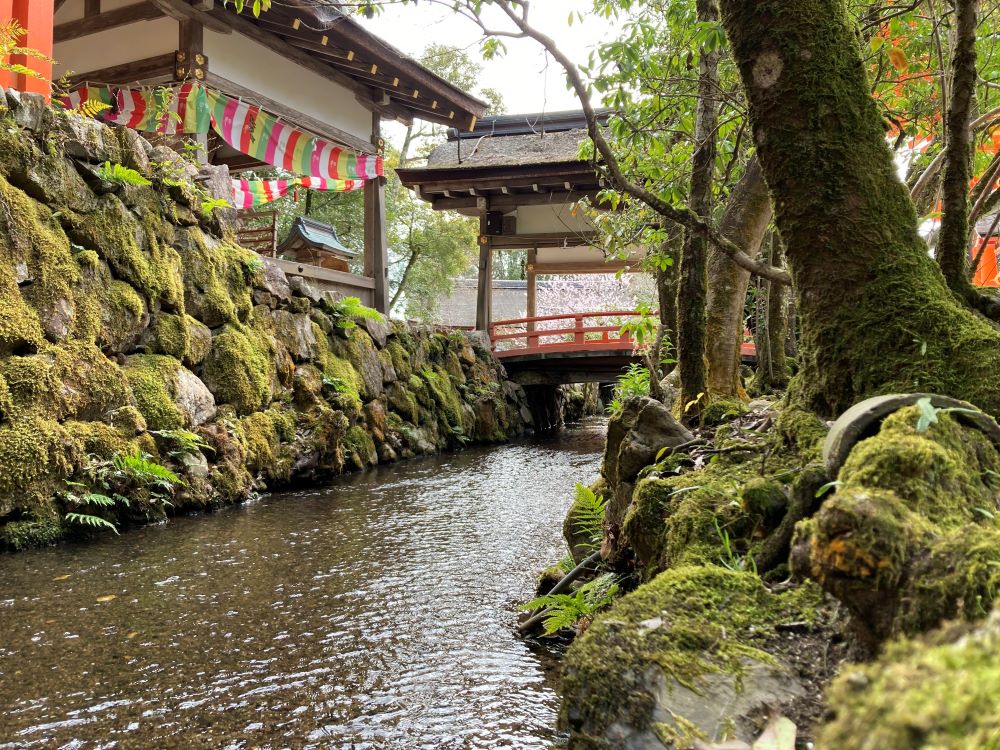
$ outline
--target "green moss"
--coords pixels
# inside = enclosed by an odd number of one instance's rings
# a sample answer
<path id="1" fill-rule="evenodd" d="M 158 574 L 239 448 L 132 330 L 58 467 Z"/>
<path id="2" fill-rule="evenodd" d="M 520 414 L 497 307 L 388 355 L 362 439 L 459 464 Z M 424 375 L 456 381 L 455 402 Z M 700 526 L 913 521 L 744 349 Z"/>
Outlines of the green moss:
<path id="1" fill-rule="evenodd" d="M 393 367 L 398 377 L 403 380 L 409 378 L 412 373 L 411 359 L 410 355 L 399 342 L 395 338 L 387 342 L 385 349 L 391 359 Z"/>
<path id="2" fill-rule="evenodd" d="M 279 406 L 275 406 L 265 411 L 253 413 L 239 419 L 236 424 L 236 433 L 245 450 L 245 465 L 253 472 L 259 472 L 270 480 L 286 481 L 290 479 L 294 456 L 286 445 L 295 439 L 296 427 L 294 413 Z"/>
<path id="3" fill-rule="evenodd" d="M 110 280 L 97 293 L 100 299 L 100 328 L 99 339 L 102 345 L 118 351 L 128 351 L 137 340 L 146 314 L 146 305 L 144 300 L 132 286 L 119 280 Z"/>
<path id="4" fill-rule="evenodd" d="M 420 376 L 426 384 L 429 391 L 434 401 L 441 410 L 450 427 L 462 428 L 462 400 L 455 384 L 443 367 L 437 365 L 432 368 L 425 368 L 420 372 Z"/>
<path id="5" fill-rule="evenodd" d="M 773 659 L 763 650 L 777 623 L 813 617 L 822 595 L 813 585 L 791 596 L 790 592 L 776 595 L 768 591 L 756 576 L 708 565 L 671 568 L 616 602 L 606 613 L 601 614 L 570 648 L 564 660 L 562 690 L 564 698 L 560 724 L 585 736 L 597 737 L 617 722 L 640 731 L 650 728 L 655 715 L 650 670 L 661 670 L 668 688 L 698 690 L 708 675 L 730 675 L 738 692 L 741 678 L 752 663 L 773 664 Z M 683 729 L 684 717 L 673 725 L 675 730 Z"/>
<path id="6" fill-rule="evenodd" d="M 272 341 L 264 334 L 248 326 L 230 325 L 213 338 L 212 347 L 204 363 L 203 378 L 218 401 L 232 404 L 239 414 L 249 414 L 260 410 L 271 401 L 271 389 L 277 375 L 274 363 L 274 353 Z"/>
<path id="7" fill-rule="evenodd" d="M 0 426 L 0 518 L 18 507 L 37 511 L 50 507 L 52 495 L 69 474 L 71 469 L 65 450 L 67 436 L 64 430 L 54 421 L 34 416 L 24 416 L 11 423 Z"/>
<path id="8" fill-rule="evenodd" d="M 1000 624 L 995 614 L 989 622 L 974 630 L 964 626 L 953 626 L 924 640 L 898 642 L 888 646 L 884 655 L 874 664 L 844 667 L 829 692 L 829 704 L 836 717 L 818 733 L 817 747 L 821 750 L 865 750 L 879 748 L 898 750 L 997 750 L 1000 745 Z"/>
<path id="9" fill-rule="evenodd" d="M 743 511 L 751 518 L 758 519 L 766 529 L 771 530 L 777 526 L 784 516 L 788 506 L 788 497 L 784 486 L 776 480 L 762 477 L 756 477 L 745 484 L 740 491 L 740 501 Z"/>
<path id="10" fill-rule="evenodd" d="M 105 423 L 94 421 L 71 421 L 63 422 L 63 427 L 75 445 L 79 457 L 94 454 L 108 460 L 117 454 L 130 452 L 134 446 L 134 432 L 127 436 L 123 431 Z"/>
<path id="11" fill-rule="evenodd" d="M 744 555 L 750 552 L 747 541 L 754 526 L 754 519 L 742 509 L 739 499 L 744 485 L 758 476 L 759 466 L 756 462 L 728 463 L 720 461 L 709 465 L 700 471 L 670 477 L 642 479 L 637 485 L 623 524 L 623 533 L 647 577 L 669 567 L 691 564 L 730 562 L 723 538 L 728 535 L 735 554 Z"/>
<path id="12" fill-rule="evenodd" d="M 139 410 L 150 429 L 159 430 L 177 429 L 185 426 L 185 416 L 174 402 L 172 394 L 174 381 L 181 364 L 176 359 L 161 355 L 135 355 L 128 358 L 123 370 L 133 392 Z"/>
<path id="13" fill-rule="evenodd" d="M 788 404 L 781 412 L 776 423 L 776 431 L 785 444 L 802 455 L 804 462 L 818 461 L 822 450 L 823 443 L 829 430 L 828 426 L 813 412 L 801 408 L 793 404 Z"/>
<path id="14" fill-rule="evenodd" d="M 12 403 L 19 412 L 30 412 L 56 419 L 76 418 L 97 420 L 110 410 L 131 403 L 129 387 L 120 368 L 101 353 L 94 344 L 83 341 L 74 341 L 58 345 L 44 344 L 35 355 L 21 357 L 13 356 L 0 360 L 0 370 L 7 383 Z"/>
<path id="15" fill-rule="evenodd" d="M 161 313 L 155 317 L 150 330 L 151 352 L 167 355 L 180 360 L 187 354 L 189 341 L 187 323 L 184 316 Z"/>
<path id="16" fill-rule="evenodd" d="M 746 411 L 746 406 L 742 401 L 736 400 L 723 400 L 715 400 L 708 404 L 702 412 L 700 418 L 702 426 L 712 426 L 717 425 L 734 418 L 742 414 Z"/>
<path id="17" fill-rule="evenodd" d="M 922 434 L 917 432 L 918 409 L 910 407 L 898 411 L 883 422 L 879 434 L 857 444 L 840 471 L 840 485 L 815 516 L 798 526 L 793 559 L 797 572 L 811 576 L 848 605 L 862 629 L 875 643 L 893 635 L 921 633 L 947 617 L 977 618 L 989 610 L 1000 588 L 1000 505 L 996 500 L 1000 474 L 1000 452 L 980 431 L 963 427 L 948 414 L 939 414 L 939 421 Z"/>
<path id="18" fill-rule="evenodd" d="M 39 519 L 12 521 L 0 527 L 0 549 L 6 549 L 12 551 L 20 551 L 54 544 L 64 538 L 66 532 L 57 515 L 53 514 Z"/>
<path id="19" fill-rule="evenodd" d="M 356 425 L 349 428 L 344 435 L 343 440 L 345 459 L 351 463 L 356 470 L 363 470 L 378 463 L 377 451 L 372 437 L 361 425 Z"/>

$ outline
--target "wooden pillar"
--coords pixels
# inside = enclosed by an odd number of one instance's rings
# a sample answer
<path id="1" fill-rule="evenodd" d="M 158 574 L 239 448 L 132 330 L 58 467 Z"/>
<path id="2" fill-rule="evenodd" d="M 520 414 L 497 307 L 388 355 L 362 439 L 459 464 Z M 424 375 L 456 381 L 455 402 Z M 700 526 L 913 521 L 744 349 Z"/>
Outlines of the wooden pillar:
<path id="1" fill-rule="evenodd" d="M 492 315 L 492 287 L 493 265 L 493 251 L 491 239 L 487 234 L 486 219 L 486 212 L 482 211 L 480 218 L 479 254 L 476 324 L 476 329 L 480 331 L 489 331 Z"/>
<path id="2" fill-rule="evenodd" d="M 533 319 L 537 314 L 537 275 L 534 269 L 537 261 L 537 248 L 528 249 L 526 268 L 527 291 L 526 310 L 526 316 Z M 535 323 L 530 321 L 527 325 L 527 329 L 530 333 L 535 330 Z M 532 344 L 529 339 L 529 346 Z"/>
<path id="3" fill-rule="evenodd" d="M 208 60 L 204 53 L 204 28 L 202 23 L 196 20 L 185 19 L 178 22 L 179 31 L 178 48 L 176 55 L 174 78 L 179 82 L 193 79 L 199 82 L 204 82 L 208 68 Z M 198 133 L 187 136 L 200 147 L 196 156 L 198 162 L 202 164 L 209 164 L 208 133 Z"/>
<path id="4" fill-rule="evenodd" d="M 54 12 L 54 0 L 0 0 L 0 20 L 14 18 L 28 31 L 19 41 L 20 46 L 31 48 L 51 58 L 53 46 Z M 48 98 L 51 92 L 52 63 L 25 55 L 11 55 L 10 63 L 24 66 L 38 73 L 41 77 L 27 76 L 22 74 L 0 73 L 0 85 L 15 88 L 20 91 L 38 93 Z"/>
<path id="5" fill-rule="evenodd" d="M 374 280 L 373 307 L 385 315 L 389 315 L 388 274 L 388 256 L 385 199 L 385 177 L 366 181 L 364 189 L 365 222 L 364 243 L 364 275 Z M 381 117 L 376 111 L 372 113 L 372 143 L 380 155 L 385 146 L 381 136 Z"/>

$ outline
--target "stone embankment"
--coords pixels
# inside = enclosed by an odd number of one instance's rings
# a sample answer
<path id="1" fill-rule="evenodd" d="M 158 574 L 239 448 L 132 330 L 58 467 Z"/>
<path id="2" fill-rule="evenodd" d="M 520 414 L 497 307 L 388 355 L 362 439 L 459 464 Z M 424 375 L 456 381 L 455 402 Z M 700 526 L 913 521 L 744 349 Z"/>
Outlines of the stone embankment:
<path id="1" fill-rule="evenodd" d="M 8 92 L 0 117 L 0 548 L 19 549 L 95 528 L 161 519 L 173 513 L 238 503 L 262 490 L 479 442 L 501 441 L 522 433 L 530 419 L 520 387 L 512 384 L 482 341 L 462 333 L 384 320 L 299 278 L 287 278 L 280 268 L 234 243 L 231 209 L 217 207 L 230 188 L 227 170 L 197 166 L 164 146 L 153 146 L 137 133 L 45 107 L 41 100 Z"/>

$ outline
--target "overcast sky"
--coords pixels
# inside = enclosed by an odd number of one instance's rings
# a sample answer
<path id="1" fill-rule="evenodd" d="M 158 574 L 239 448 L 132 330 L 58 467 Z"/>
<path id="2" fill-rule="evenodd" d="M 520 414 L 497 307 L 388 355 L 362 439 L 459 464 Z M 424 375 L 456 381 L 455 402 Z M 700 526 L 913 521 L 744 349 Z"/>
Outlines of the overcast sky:
<path id="1" fill-rule="evenodd" d="M 482 86 L 498 89 L 503 95 L 508 114 L 579 109 L 578 99 L 566 87 L 565 78 L 557 62 L 548 58 L 534 40 L 504 39 L 509 51 L 503 58 L 481 62 L 484 68 Z M 415 5 L 388 8 L 372 20 L 362 21 L 376 34 L 408 54 L 417 57 L 430 43 L 447 44 L 465 48 L 473 59 L 480 60 L 481 32 L 475 24 L 451 11 L 424 0 Z M 585 0 L 535 0 L 530 11 L 532 25 L 554 38 L 562 49 L 576 62 L 585 61 L 590 50 L 609 35 L 609 25 L 604 19 L 586 18 L 583 24 L 568 25 L 567 20 L 571 10 L 586 11 L 591 5 Z M 497 12 L 497 25 L 504 23 Z"/>

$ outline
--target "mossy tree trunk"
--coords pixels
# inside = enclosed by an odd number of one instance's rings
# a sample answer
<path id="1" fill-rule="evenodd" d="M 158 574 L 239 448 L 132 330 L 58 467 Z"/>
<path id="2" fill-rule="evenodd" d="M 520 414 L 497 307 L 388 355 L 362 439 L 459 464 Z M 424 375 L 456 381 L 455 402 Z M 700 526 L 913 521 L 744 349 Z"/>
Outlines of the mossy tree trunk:
<path id="1" fill-rule="evenodd" d="M 838 414 L 865 395 L 896 390 L 932 390 L 968 400 L 1000 415 L 1000 390 L 993 385 L 1000 362 L 1000 333 L 954 298 L 919 233 L 917 215 L 905 186 L 899 181 L 877 107 L 870 95 L 856 31 L 842 0 L 722 0 L 722 16 L 747 93 L 755 141 L 771 194 L 798 300 L 801 368 L 791 387 L 794 401 L 827 417 Z"/>
<path id="2" fill-rule="evenodd" d="M 736 265 L 725 253 L 713 247 L 708 254 L 708 292 L 706 308 L 706 348 L 708 392 L 712 398 L 732 399 L 745 397 L 739 374 L 741 360 L 740 351 L 744 330 L 744 310 L 750 273 Z M 720 233 L 742 247 L 748 256 L 756 258 L 759 253 L 772 213 L 767 187 L 758 161 L 754 158 L 732 192 L 720 223 Z"/>
<path id="3" fill-rule="evenodd" d="M 675 262 L 664 268 L 657 268 L 655 274 L 660 322 L 665 336 L 670 342 L 675 344 L 677 339 L 677 313 L 680 247 L 683 237 L 683 232 L 675 225 L 669 225 L 667 229 L 667 239 L 660 248 L 660 255 L 669 255 Z"/>
<path id="4" fill-rule="evenodd" d="M 763 294 L 760 300 L 756 334 L 757 368 L 752 389 L 753 396 L 773 393 L 787 387 L 789 378 L 785 352 L 786 329 L 786 286 L 769 281 L 763 281 Z M 776 264 L 781 257 L 780 240 L 772 234 L 770 238 L 768 253 L 771 264 Z"/>
<path id="5" fill-rule="evenodd" d="M 707 240 L 703 235 L 688 231 L 685 236 L 680 265 L 677 310 L 677 344 L 681 402 L 686 420 L 697 422 L 704 403 L 703 396 L 706 390 L 705 341 L 706 307 L 706 278 Z M 713 171 L 716 153 L 715 133 L 718 121 L 717 93 L 719 89 L 718 52 L 701 49 L 699 57 L 699 78 L 694 139 L 695 143 L 689 201 L 690 209 L 707 222 L 711 221 Z M 700 22 L 714 22 L 718 20 L 718 6 L 716 0 L 696 0 L 697 17 Z"/>

